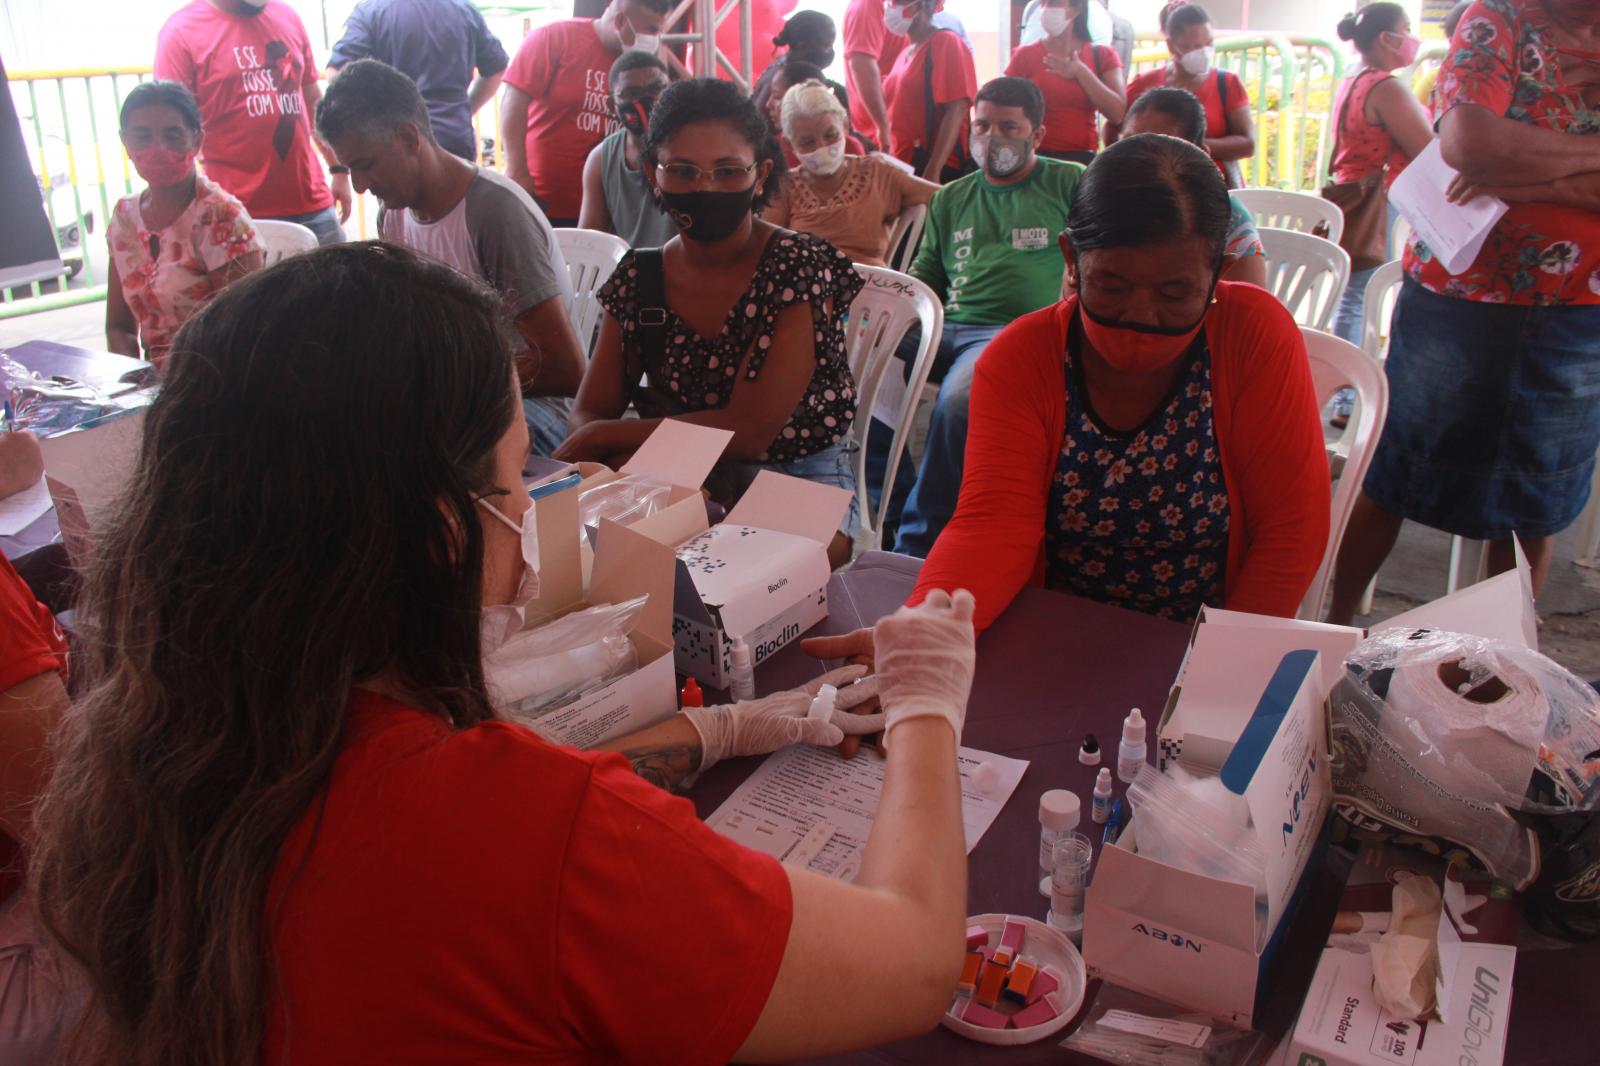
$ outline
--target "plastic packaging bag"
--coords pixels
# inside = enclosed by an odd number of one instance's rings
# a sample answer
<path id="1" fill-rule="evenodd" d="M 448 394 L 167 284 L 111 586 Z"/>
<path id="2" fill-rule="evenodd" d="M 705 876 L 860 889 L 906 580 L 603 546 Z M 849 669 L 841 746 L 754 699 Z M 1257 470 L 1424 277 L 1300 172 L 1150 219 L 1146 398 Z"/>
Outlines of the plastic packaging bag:
<path id="1" fill-rule="evenodd" d="M 597 528 L 600 519 L 604 517 L 625 525 L 650 515 L 667 505 L 672 486 L 666 482 L 639 475 L 626 475 L 616 480 L 585 491 L 579 497 L 580 524 L 589 529 Z"/>
<path id="2" fill-rule="evenodd" d="M 42 377 L 0 352 L 0 369 L 11 411 L 9 429 L 33 431 L 37 436 L 45 437 L 71 429 L 84 422 L 115 410 L 116 406 L 98 390 L 81 382 Z"/>
<path id="3" fill-rule="evenodd" d="M 1544 909 L 1572 936 L 1600 934 L 1600 745 L 1600 694 L 1547 657 L 1515 644 L 1446 631 L 1397 629 L 1379 633 L 1360 643 L 1346 659 L 1346 675 L 1330 695 L 1332 766 L 1336 811 L 1362 831 L 1439 838 L 1448 851 L 1529 893 L 1533 909 Z"/>
<path id="4" fill-rule="evenodd" d="M 1122 1066 L 1252 1066 L 1265 1060 L 1274 1044 L 1264 1033 L 1237 1030 L 1202 1015 L 1111 984 L 1103 984 L 1081 1025 L 1062 1042 L 1062 1047 Z"/>
<path id="5" fill-rule="evenodd" d="M 513 717 L 527 719 L 554 711 L 592 690 L 637 669 L 637 653 L 627 635 L 648 597 L 640 597 L 613 605 L 602 605 L 569 614 L 537 628 L 518 633 L 484 660 L 486 680 L 496 705 Z"/>
<path id="6" fill-rule="evenodd" d="M 1221 880 L 1253 885 L 1258 898 L 1258 938 L 1264 943 L 1268 858 L 1251 825 L 1243 797 L 1227 792 L 1216 777 L 1195 777 L 1181 771 L 1169 775 L 1146 763 L 1128 790 L 1138 853 L 1163 864 Z"/>

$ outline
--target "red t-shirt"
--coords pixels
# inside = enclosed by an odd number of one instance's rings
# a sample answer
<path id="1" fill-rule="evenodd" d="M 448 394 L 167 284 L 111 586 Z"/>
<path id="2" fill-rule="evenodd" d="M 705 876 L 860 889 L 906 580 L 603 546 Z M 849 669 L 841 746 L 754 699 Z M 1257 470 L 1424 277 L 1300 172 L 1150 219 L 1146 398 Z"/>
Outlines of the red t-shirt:
<path id="1" fill-rule="evenodd" d="M 1041 89 L 1045 104 L 1045 133 L 1039 148 L 1044 151 L 1096 151 L 1100 145 L 1095 107 L 1077 80 L 1050 71 L 1045 66 L 1046 42 L 1038 41 L 1015 50 L 1005 71 L 1006 75 L 1028 79 Z M 1084 44 L 1077 57 L 1103 80 L 1106 72 L 1121 67 L 1121 60 L 1114 48 Z"/>
<path id="2" fill-rule="evenodd" d="M 191 89 L 199 104 L 206 136 L 200 157 L 208 177 L 241 201 L 254 219 L 318 213 L 334 204 L 312 137 L 312 118 L 304 104 L 303 88 L 316 85 L 319 71 L 300 17 L 285 3 L 275 0 L 253 15 L 231 15 L 202 0 L 194 0 L 168 18 L 158 37 L 154 67 L 155 77 L 176 81 Z"/>
<path id="3" fill-rule="evenodd" d="M 885 82 L 890 128 L 889 151 L 897 157 L 910 164 L 918 147 L 932 148 L 927 142 L 931 132 L 936 133 L 937 115 L 930 115 L 927 98 L 927 66 L 932 63 L 932 103 L 936 106 L 965 98 L 969 104 L 975 99 L 978 89 L 973 57 L 954 31 L 938 30 L 919 47 L 908 48 L 901 52 Z M 954 151 L 944 165 L 958 167 L 968 139 L 969 119 L 964 116 Z"/>
<path id="4" fill-rule="evenodd" d="M 505 73 L 503 81 L 531 97 L 525 141 L 528 168 L 539 200 L 554 219 L 574 219 L 579 215 L 582 195 L 582 169 L 590 151 L 619 126 L 608 110 L 610 68 L 617 57 L 601 41 L 591 18 L 559 20 L 527 35 Z"/>
<path id="5" fill-rule="evenodd" d="M 787 943 L 793 908 L 786 874 L 775 860 L 740 847 L 699 822 L 690 804 L 639 779 L 620 756 L 553 747 L 518 725 L 489 723 L 458 731 L 432 716 L 359 689 L 352 695 L 345 739 L 327 787 L 284 841 L 264 911 L 275 971 L 262 1064 L 462 1063 L 614 1061 L 724 1063 L 748 1037 L 768 997 Z"/>
<path id="6" fill-rule="evenodd" d="M 1196 95 L 1204 106 L 1206 117 L 1206 137 L 1217 138 L 1228 134 L 1227 116 L 1230 112 L 1249 105 L 1248 95 L 1238 76 L 1232 72 L 1213 69 L 1202 80 Z M 1171 63 L 1137 77 L 1128 85 L 1127 102 L 1130 109 L 1139 96 L 1150 89 L 1170 84 Z M 1227 176 L 1226 168 L 1219 162 L 1219 169 Z M 1219 73 L 1222 88 L 1219 94 Z"/>
<path id="7" fill-rule="evenodd" d="M 11 688 L 54 669 L 66 681 L 68 668 L 68 645 L 51 612 L 41 604 L 4 555 L 0 553 L 0 697 Z M 21 881 L 20 848 L 10 836 L 0 830 L 0 900 L 5 900 Z M 0 767 L 12 753 L 0 750 Z"/>
<path id="8" fill-rule="evenodd" d="M 871 55 L 877 61 L 881 77 L 886 79 L 908 41 L 904 36 L 887 32 L 883 16 L 884 6 L 881 0 L 851 0 L 844 17 L 843 34 L 843 51 L 847 59 L 846 80 L 850 98 L 852 125 L 857 129 L 871 134 L 877 127 L 866 106 L 847 58 L 853 54 Z M 876 138 L 880 144 L 888 145 L 887 131 L 877 131 Z"/>

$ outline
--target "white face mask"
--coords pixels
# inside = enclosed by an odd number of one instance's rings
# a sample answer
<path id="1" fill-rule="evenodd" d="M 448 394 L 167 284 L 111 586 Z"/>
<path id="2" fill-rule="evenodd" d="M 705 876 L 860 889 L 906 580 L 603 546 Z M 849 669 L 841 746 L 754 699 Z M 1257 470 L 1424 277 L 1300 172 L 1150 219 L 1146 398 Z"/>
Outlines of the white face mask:
<path id="1" fill-rule="evenodd" d="M 1047 36 L 1053 37 L 1063 35 L 1070 25 L 1071 19 L 1068 13 L 1064 8 L 1052 7 L 1045 7 L 1040 10 L 1040 27 Z"/>
<path id="2" fill-rule="evenodd" d="M 480 626 L 481 653 L 486 656 L 498 649 L 524 626 L 526 606 L 538 595 L 539 588 L 537 527 L 532 510 L 526 513 L 520 526 L 482 497 L 476 501 L 500 522 L 518 534 L 521 541 L 523 572 L 516 592 L 511 602 L 503 604 L 488 604 L 482 608 Z"/>
<path id="3" fill-rule="evenodd" d="M 829 176 L 836 172 L 842 164 L 845 156 L 845 144 L 842 139 L 831 144 L 825 145 L 809 153 L 796 153 L 803 168 L 821 176 Z"/>
<path id="4" fill-rule="evenodd" d="M 1179 59 L 1179 64 L 1183 70 L 1192 75 L 1197 76 L 1206 74 L 1211 68 L 1216 48 L 1212 46 L 1206 46 L 1183 54 Z"/>
<path id="5" fill-rule="evenodd" d="M 624 52 L 639 52 L 651 55 L 655 55 L 659 50 L 661 45 L 661 39 L 659 35 L 644 34 L 636 32 L 632 43 L 625 47 Z"/>
<path id="6" fill-rule="evenodd" d="M 885 28 L 891 33 L 902 36 L 906 34 L 912 24 L 913 19 L 905 13 L 904 9 L 901 5 L 897 4 L 886 9 L 884 13 L 884 20 Z"/>

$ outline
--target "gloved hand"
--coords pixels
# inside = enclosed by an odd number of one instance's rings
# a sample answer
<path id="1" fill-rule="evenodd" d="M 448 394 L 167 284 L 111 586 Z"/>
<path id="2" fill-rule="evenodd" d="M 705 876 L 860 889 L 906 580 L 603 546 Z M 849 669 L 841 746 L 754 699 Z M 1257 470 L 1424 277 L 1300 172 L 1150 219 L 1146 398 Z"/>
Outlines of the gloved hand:
<path id="1" fill-rule="evenodd" d="M 953 596 L 941 590 L 931 591 L 920 606 L 902 609 L 878 622 L 874 630 L 875 664 L 880 699 L 885 712 L 885 738 L 899 723 L 916 717 L 939 716 L 948 721 L 960 741 L 975 666 L 974 599 L 970 592 L 960 589 Z"/>
<path id="2" fill-rule="evenodd" d="M 766 754 L 798 741 L 820 746 L 837 746 L 847 733 L 860 735 L 882 731 L 885 724 L 883 715 L 859 715 L 850 713 L 850 709 L 870 699 L 877 692 L 874 683 L 851 684 L 867 672 L 863 666 L 849 666 L 824 674 L 802 688 L 729 705 L 684 709 L 680 711 L 700 735 L 702 745 L 701 772 L 727 757 Z M 833 716 L 821 719 L 808 719 L 809 706 L 824 683 L 838 688 Z"/>

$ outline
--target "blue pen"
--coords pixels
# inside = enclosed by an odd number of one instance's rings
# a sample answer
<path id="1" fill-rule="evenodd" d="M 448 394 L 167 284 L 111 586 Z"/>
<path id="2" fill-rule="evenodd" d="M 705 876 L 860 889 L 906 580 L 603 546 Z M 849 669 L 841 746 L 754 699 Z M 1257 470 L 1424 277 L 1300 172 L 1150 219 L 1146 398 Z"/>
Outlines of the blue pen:
<path id="1" fill-rule="evenodd" d="M 1107 847 L 1115 844 L 1119 837 L 1124 824 L 1123 819 L 1124 806 L 1123 799 L 1117 798 L 1112 804 L 1109 816 L 1102 836 L 1102 847 Z"/>
<path id="2" fill-rule="evenodd" d="M 582 478 L 580 473 L 575 472 L 549 483 L 528 489 L 530 499 L 536 501 L 577 485 L 581 482 Z"/>

